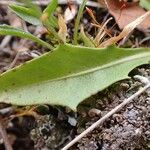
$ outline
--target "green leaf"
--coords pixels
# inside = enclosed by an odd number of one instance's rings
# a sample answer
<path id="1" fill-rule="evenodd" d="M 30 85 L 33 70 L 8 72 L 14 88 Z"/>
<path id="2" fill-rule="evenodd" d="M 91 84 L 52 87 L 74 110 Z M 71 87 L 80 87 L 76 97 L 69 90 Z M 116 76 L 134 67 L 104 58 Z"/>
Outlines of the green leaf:
<path id="1" fill-rule="evenodd" d="M 58 5 L 58 0 L 52 0 L 45 9 L 44 8 L 43 14 L 46 14 L 48 19 L 49 19 L 49 21 L 50 25 L 54 27 L 58 27 L 58 23 L 57 19 L 53 14 Z"/>
<path id="2" fill-rule="evenodd" d="M 80 35 L 81 39 L 84 43 L 84 46 L 89 47 L 96 47 L 93 42 L 95 41 L 91 39 L 89 39 L 91 38 L 87 36 L 84 31 L 84 29 L 81 25 Z"/>
<path id="3" fill-rule="evenodd" d="M 29 33 L 22 31 L 24 30 L 14 28 L 10 26 L 6 25 L 0 25 L 0 35 L 11 35 L 19 37 L 28 39 L 33 41 L 43 46 L 48 48 L 49 49 L 53 49 L 53 47 L 44 41 L 40 39 Z"/>
<path id="4" fill-rule="evenodd" d="M 73 46 L 65 44 L 58 46 L 55 50 L 44 55 L 38 58 L 28 62 L 16 68 L 4 73 L 0 77 L 0 102 L 10 103 L 16 105 L 29 105 L 42 104 L 61 105 L 70 107 L 71 109 L 76 110 L 77 105 L 85 99 L 96 93 L 101 90 L 107 87 L 116 81 L 128 78 L 129 71 L 139 65 L 148 63 L 150 60 L 150 48 L 145 49 L 143 48 L 133 50 L 131 49 L 127 49 L 111 47 L 101 49 L 80 47 L 81 46 Z"/>
<path id="5" fill-rule="evenodd" d="M 49 21 L 52 27 L 58 28 L 58 19 L 54 16 L 52 15 L 49 19 Z"/>
<path id="6" fill-rule="evenodd" d="M 83 11 L 85 6 L 87 2 L 87 0 L 83 0 L 82 4 L 80 5 L 76 20 L 75 19 L 75 24 L 73 36 L 74 39 L 73 42 L 74 45 L 77 45 L 78 41 L 78 33 L 80 21 L 83 14 Z"/>
<path id="7" fill-rule="evenodd" d="M 57 7 L 58 3 L 58 0 L 51 0 L 51 1 L 48 5 L 43 12 L 43 13 L 47 13 L 49 18 L 53 13 Z"/>
<path id="8" fill-rule="evenodd" d="M 34 10 L 30 8 L 27 8 L 23 6 L 15 5 L 10 5 L 9 8 L 21 18 L 31 24 L 36 25 L 42 25 L 42 23 L 39 18 L 40 18 L 41 14 L 41 13 Z"/>
<path id="9" fill-rule="evenodd" d="M 22 4 L 31 9 L 35 11 L 36 13 L 37 11 L 37 15 L 38 14 L 42 13 L 41 8 L 36 4 L 32 2 L 36 0 L 18 0 L 22 2 Z"/>
<path id="10" fill-rule="evenodd" d="M 150 10 L 150 0 L 140 0 L 140 6 L 148 10 Z"/>

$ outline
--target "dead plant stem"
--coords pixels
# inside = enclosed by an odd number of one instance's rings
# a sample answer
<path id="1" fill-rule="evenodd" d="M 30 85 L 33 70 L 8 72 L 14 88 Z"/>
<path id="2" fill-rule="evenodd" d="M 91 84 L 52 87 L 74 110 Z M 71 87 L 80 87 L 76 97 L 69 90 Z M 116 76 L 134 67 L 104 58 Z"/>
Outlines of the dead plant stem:
<path id="1" fill-rule="evenodd" d="M 10 144 L 6 131 L 3 126 L 1 122 L 0 123 L 0 133 L 3 139 L 6 150 L 13 150 Z"/>

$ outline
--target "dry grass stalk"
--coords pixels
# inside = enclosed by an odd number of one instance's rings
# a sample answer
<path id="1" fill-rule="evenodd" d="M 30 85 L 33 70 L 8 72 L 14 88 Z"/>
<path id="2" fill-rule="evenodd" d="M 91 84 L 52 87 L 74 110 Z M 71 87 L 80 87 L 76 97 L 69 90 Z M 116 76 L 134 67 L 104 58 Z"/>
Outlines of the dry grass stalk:
<path id="1" fill-rule="evenodd" d="M 99 45 L 99 47 L 107 47 L 108 46 L 116 43 L 120 40 L 128 35 L 141 23 L 150 15 L 150 11 L 147 12 L 143 15 L 138 18 L 134 21 L 127 25 L 119 35 L 111 38 L 104 42 Z"/>

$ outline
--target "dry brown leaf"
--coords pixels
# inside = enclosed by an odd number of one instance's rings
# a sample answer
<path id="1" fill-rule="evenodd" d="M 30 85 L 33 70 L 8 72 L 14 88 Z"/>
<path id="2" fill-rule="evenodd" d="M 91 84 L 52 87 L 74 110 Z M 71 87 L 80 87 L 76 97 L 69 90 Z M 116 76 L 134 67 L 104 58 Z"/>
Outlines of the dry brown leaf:
<path id="1" fill-rule="evenodd" d="M 129 2 L 126 2 L 122 0 L 121 1 L 119 0 L 98 0 L 99 2 L 104 4 L 105 1 L 105 5 L 108 9 L 110 14 L 113 15 L 120 29 L 123 29 L 125 26 L 133 21 L 144 14 L 145 14 L 146 11 L 142 8 L 140 7 L 138 3 L 132 2 L 133 3 Z M 150 16 L 145 20 L 141 23 L 141 24 L 137 26 L 138 29 L 143 30 L 150 28 Z"/>
<path id="2" fill-rule="evenodd" d="M 63 17 L 59 14 L 58 17 L 58 21 L 59 29 L 58 34 L 62 41 L 65 42 L 66 42 L 67 30 L 67 26 Z"/>
<path id="3" fill-rule="evenodd" d="M 136 26 L 137 26 L 142 23 L 146 18 L 150 16 L 150 11 L 147 12 L 143 15 L 138 18 L 134 21 L 124 27 L 123 31 L 117 36 L 113 37 L 102 43 L 101 43 L 99 47 L 105 47 L 113 44 L 117 42 L 128 35 L 130 35 L 128 34 L 136 28 Z"/>
<path id="4" fill-rule="evenodd" d="M 75 5 L 70 5 L 70 7 L 67 7 L 66 11 L 65 9 L 64 18 L 66 23 L 71 22 L 69 21 L 73 20 L 77 13 L 77 6 Z"/>
<path id="5" fill-rule="evenodd" d="M 108 19 L 102 26 L 99 30 L 94 40 L 94 41 L 98 46 L 101 40 L 106 34 L 105 28 L 107 24 L 111 19 L 112 21 L 112 17 Z"/>

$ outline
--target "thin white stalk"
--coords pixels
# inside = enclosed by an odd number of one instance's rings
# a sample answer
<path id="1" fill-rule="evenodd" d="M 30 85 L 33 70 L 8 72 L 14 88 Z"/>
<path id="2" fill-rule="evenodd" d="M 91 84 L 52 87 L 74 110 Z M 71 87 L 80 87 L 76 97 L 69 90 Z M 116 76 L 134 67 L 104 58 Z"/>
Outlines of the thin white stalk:
<path id="1" fill-rule="evenodd" d="M 99 43 L 104 36 L 105 36 L 106 32 L 105 33 L 105 28 L 107 28 L 106 25 L 107 25 L 109 21 L 113 19 L 111 16 L 110 18 L 106 20 L 106 21 L 99 30 L 97 35 L 96 36 L 94 40 L 97 45 L 99 45 Z"/>
<path id="2" fill-rule="evenodd" d="M 0 45 L 0 48 L 1 50 L 5 48 L 5 47 L 10 41 L 12 37 L 13 36 L 8 35 L 4 37 Z"/>
<path id="3" fill-rule="evenodd" d="M 135 79 L 145 84 L 146 85 L 150 83 L 150 80 L 146 77 L 139 75 L 135 75 L 134 78 Z"/>
<path id="4" fill-rule="evenodd" d="M 60 150 L 67 150 L 76 143 L 89 133 L 95 129 L 95 128 L 101 124 L 111 116 L 115 113 L 119 111 L 126 105 L 132 101 L 134 99 L 140 95 L 144 92 L 149 88 L 150 88 L 150 81 L 147 85 L 142 88 L 137 92 L 127 99 L 126 99 L 120 104 L 113 109 L 104 116 L 98 120 L 98 121 L 93 124 L 83 132 L 75 138 L 63 148 Z"/>

